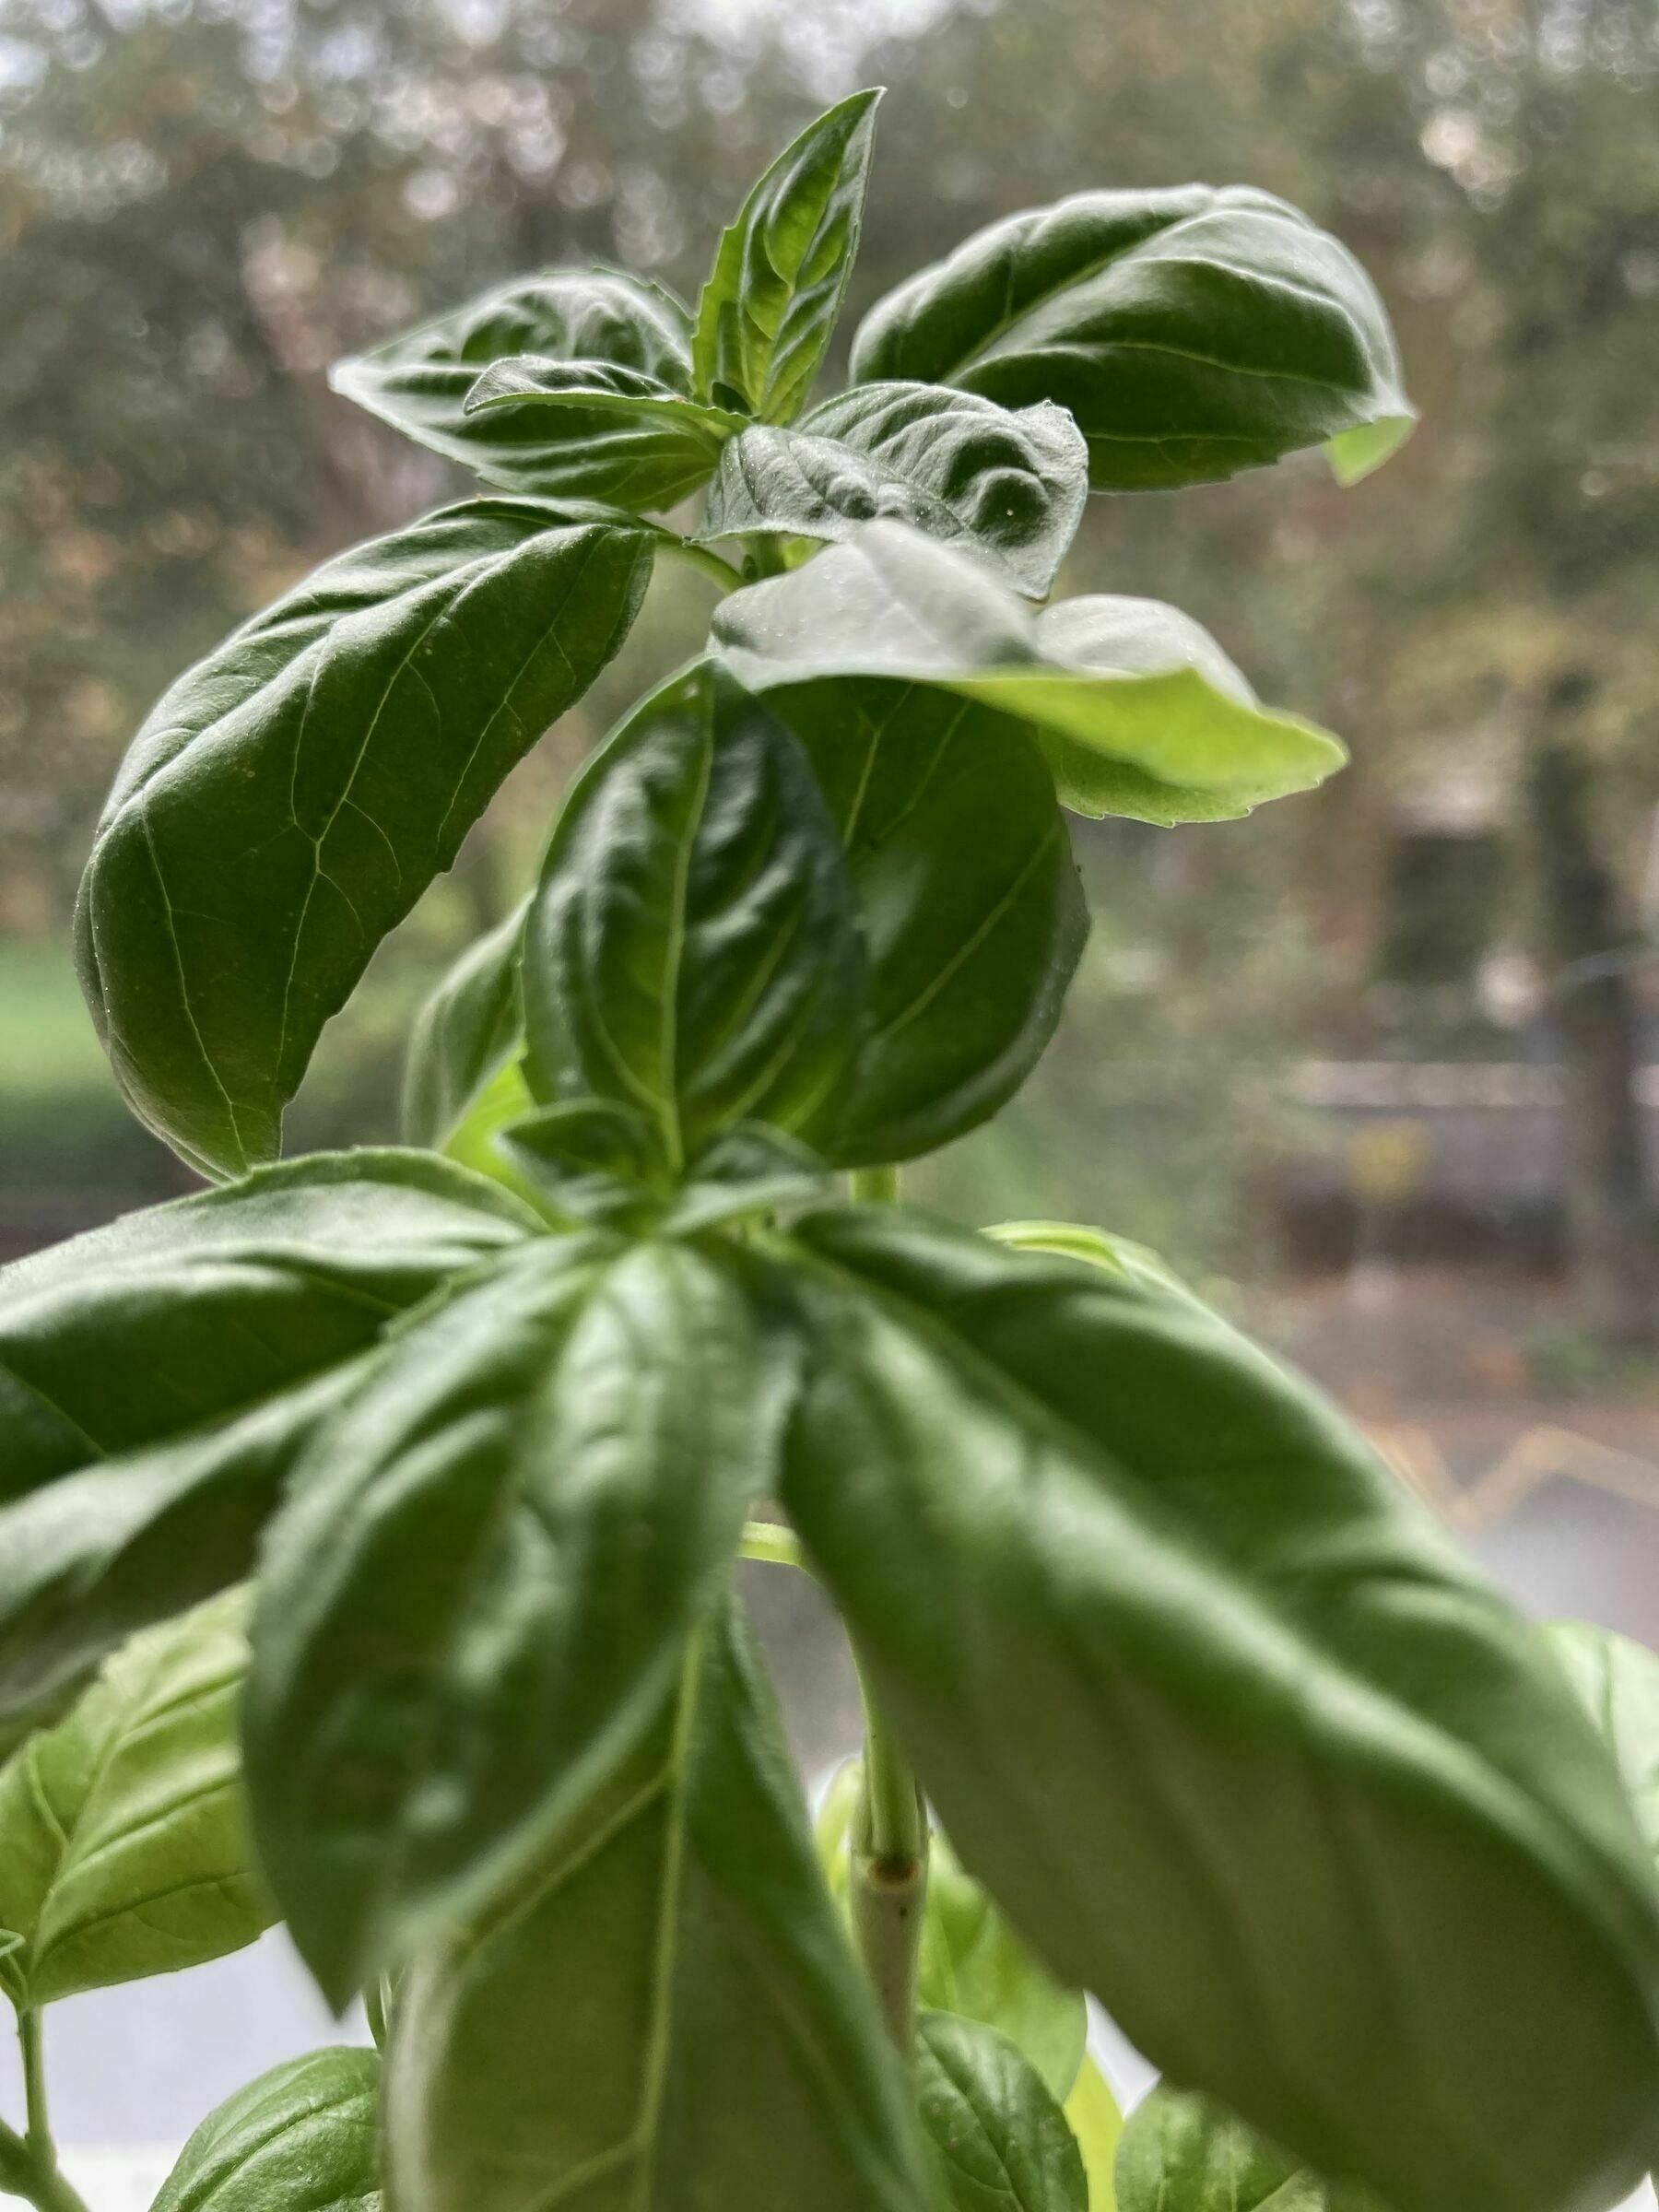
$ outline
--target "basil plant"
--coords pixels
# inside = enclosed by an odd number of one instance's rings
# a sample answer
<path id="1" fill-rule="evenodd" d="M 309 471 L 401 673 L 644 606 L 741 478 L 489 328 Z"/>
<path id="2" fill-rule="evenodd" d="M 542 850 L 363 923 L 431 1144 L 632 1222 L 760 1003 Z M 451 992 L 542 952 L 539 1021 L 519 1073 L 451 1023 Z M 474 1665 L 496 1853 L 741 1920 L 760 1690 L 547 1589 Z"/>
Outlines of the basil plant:
<path id="1" fill-rule="evenodd" d="M 1320 445 L 1343 481 L 1381 464 L 1411 424 L 1386 316 L 1355 260 L 1298 211 L 1253 189 L 1096 190 L 996 223 L 876 304 L 853 336 L 848 387 L 815 397 L 857 249 L 877 96 L 825 113 L 767 171 L 720 241 L 697 306 L 614 269 L 559 269 L 503 287 L 337 369 L 337 389 L 482 481 L 479 493 L 328 561 L 176 682 L 135 736 L 98 830 L 76 914 L 79 974 L 131 1107 L 213 1186 L 27 1259 L 0 1277 L 0 1971 L 20 2027 L 27 2107 L 0 2135 L 0 2184 L 48 2212 L 74 2212 L 47 2121 L 41 2021 L 55 2000 L 228 1953 L 280 1917 L 332 2006 L 365 1997 L 378 2048 L 329 2048 L 265 2076 L 203 2121 L 156 2203 L 174 2212 L 1168 2212 L 1364 2206 L 1401 2212 L 1599 2212 L 1659 2160 L 1659 1662 L 1596 1632 L 1535 1630 L 1467 1565 L 1339 1414 L 1137 1247 L 1071 1224 L 959 1230 L 896 1202 L 899 1168 L 982 1124 L 1017 1091 L 1052 1037 L 1088 932 L 1066 816 L 1218 822 L 1320 782 L 1344 757 L 1330 735 L 1266 706 L 1194 620 L 1146 598 L 1050 595 L 1088 495 L 1182 488 Z M 323 1030 L 515 764 L 618 653 L 658 560 L 687 561 L 720 593 L 703 652 L 634 707 L 572 784 L 529 899 L 442 981 L 410 1041 L 404 1147 L 281 1159 L 282 1118 Z M 745 1552 L 816 1573 L 842 1616 L 865 1689 L 866 1741 L 810 1825 L 733 1572 Z M 1167 2077 L 1126 2132 L 1086 2044 L 1088 1992 Z"/>

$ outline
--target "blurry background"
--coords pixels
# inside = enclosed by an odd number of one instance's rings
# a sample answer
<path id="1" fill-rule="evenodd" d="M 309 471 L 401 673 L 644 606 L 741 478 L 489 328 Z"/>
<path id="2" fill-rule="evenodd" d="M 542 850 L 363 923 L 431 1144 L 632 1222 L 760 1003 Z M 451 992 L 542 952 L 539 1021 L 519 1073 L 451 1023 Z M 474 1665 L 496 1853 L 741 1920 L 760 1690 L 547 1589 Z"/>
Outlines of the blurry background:
<path id="1" fill-rule="evenodd" d="M 0 0 L 0 1259 L 187 1186 L 186 1173 L 124 1115 L 74 987 L 65 947 L 69 903 L 104 786 L 143 711 L 181 666 L 325 553 L 467 487 L 326 393 L 325 362 L 512 273 L 572 259 L 616 259 L 694 295 L 718 230 L 759 168 L 818 105 L 863 82 L 890 86 L 850 313 L 990 218 L 1087 185 L 1245 181 L 1286 194 L 1357 248 L 1394 315 L 1423 428 L 1381 477 L 1342 494 L 1315 455 L 1196 493 L 1094 501 L 1061 586 L 1168 596 L 1206 621 L 1268 698 L 1334 725 L 1354 749 L 1347 774 L 1246 824 L 1178 830 L 1077 825 L 1097 928 L 1054 1051 L 1008 1113 L 912 1179 L 918 1193 L 968 1220 L 1059 1211 L 1142 1238 L 1324 1378 L 1527 1602 L 1659 1639 L 1659 18 L 1653 0 Z M 295 1147 L 392 1135 L 399 1045 L 412 1006 L 449 957 L 517 896 L 570 769 L 638 687 L 695 647 L 709 610 L 705 584 L 665 574 L 619 663 L 529 762 L 335 1024 L 289 1124 Z M 267 1951 L 215 1970 L 226 2031 L 206 2050 L 185 1988 L 65 2008 L 67 2133 L 163 2140 L 316 2020 Z M 851 1722 L 789 1577 L 767 1594 L 780 1647 L 794 1652 L 800 1747 L 820 1761 Z"/>

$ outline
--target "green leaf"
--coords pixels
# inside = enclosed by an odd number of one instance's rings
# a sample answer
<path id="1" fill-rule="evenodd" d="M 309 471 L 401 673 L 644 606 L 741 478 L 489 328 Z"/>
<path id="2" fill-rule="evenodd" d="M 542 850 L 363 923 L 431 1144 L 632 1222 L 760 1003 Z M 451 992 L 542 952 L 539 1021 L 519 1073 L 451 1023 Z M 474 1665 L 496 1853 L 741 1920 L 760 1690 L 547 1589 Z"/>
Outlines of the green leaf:
<path id="1" fill-rule="evenodd" d="M 597 406 L 550 414 L 546 408 L 500 408 L 469 415 L 465 406 L 482 373 L 498 362 L 518 357 L 615 367 L 688 396 L 691 391 L 690 321 L 682 304 L 660 288 L 608 268 L 566 268 L 501 286 L 365 354 L 335 365 L 330 381 L 335 390 L 422 444 L 509 491 L 535 496 L 593 499 L 636 510 L 665 509 L 708 477 L 713 456 L 688 454 L 684 442 L 648 417 L 628 424 Z"/>
<path id="2" fill-rule="evenodd" d="M 76 956 L 82 985 L 124 1092 L 137 1115 L 206 1174 L 234 1174 L 278 1151 L 282 1117 L 324 1026 L 352 993 L 378 943 L 454 857 L 465 834 L 510 769 L 586 688 L 626 636 L 646 585 L 653 539 L 642 524 L 601 511 L 582 516 L 543 503 L 493 498 L 443 510 L 327 562 L 182 677 L 151 712 L 120 771 L 96 834 L 76 911 Z"/>
<path id="3" fill-rule="evenodd" d="M 1311 724 L 1259 708 L 1243 678 L 1201 626 L 1160 602 L 1096 595 L 1061 602 L 1035 615 L 972 559 L 894 522 L 873 522 L 799 571 L 735 593 L 714 612 L 714 647 L 748 689 L 771 696 L 830 676 L 887 677 L 973 701 L 1024 724 L 1047 755 L 1063 805 L 1086 815 L 1116 814 L 1159 824 L 1238 818 L 1264 800 L 1315 786 L 1344 761 L 1342 747 Z"/>
<path id="4" fill-rule="evenodd" d="M 913 1157 L 964 1133 L 994 1113 L 1022 1084 L 1052 1037 L 1088 934 L 1088 915 L 1047 766 L 1029 735 L 1002 716 L 929 686 L 830 678 L 773 694 L 770 702 L 793 731 L 810 760 L 845 854 L 865 958 L 867 1009 L 833 1124 L 806 1132 L 838 1164 L 884 1163 Z"/>
<path id="5" fill-rule="evenodd" d="M 277 2065 L 220 2105 L 193 2134 L 152 2206 L 152 2212 L 381 2212 L 378 2103 L 382 2062 L 376 2051 L 335 2046 Z"/>
<path id="6" fill-rule="evenodd" d="M 917 1992 L 921 2007 L 957 2015 L 998 2030 L 1018 2047 L 1056 2099 L 1065 2099 L 1077 2082 L 1085 2056 L 1088 2026 L 1086 2002 L 1080 1991 L 1064 1987 L 1039 1963 L 982 1887 L 963 1870 L 947 1837 L 935 1830 L 931 1838 L 924 1926 L 919 1947 Z M 848 1889 L 847 1835 L 860 1784 L 862 1762 L 853 1759 L 838 1772 L 819 1810 L 816 1841 L 832 1893 L 844 1908 Z"/>
<path id="7" fill-rule="evenodd" d="M 1382 2212 L 1373 2197 L 1349 2184 L 1329 2184 L 1211 2100 L 1159 2084 L 1136 2109 L 1124 2127 L 1115 2166 L 1119 2212 Z"/>
<path id="8" fill-rule="evenodd" d="M 655 2212 L 925 2212 L 929 2195 L 908 2086 L 818 1878 L 781 1724 L 751 1641 L 735 1614 L 721 1613 L 705 1633 L 703 1654 L 629 1763 L 586 1806 L 581 1824 L 455 1935 L 418 1957 L 401 1993 L 386 2085 L 389 2182 L 400 2212 L 519 2212 L 563 2202 Z"/>
<path id="9" fill-rule="evenodd" d="M 906 523 L 942 542 L 994 556 L 1019 590 L 1036 598 L 1046 594 L 1080 520 L 1088 491 L 1088 454 L 1080 434 L 1065 411 L 1044 403 L 1014 413 L 977 395 L 919 383 L 890 382 L 858 386 L 819 406 L 794 429 L 753 425 L 724 446 L 700 536 L 711 539 L 768 532 L 844 542 L 863 522 L 884 516 Z"/>
<path id="10" fill-rule="evenodd" d="M 593 1236 L 541 1241 L 404 1334 L 341 1418 L 317 1435 L 265 1551 L 245 1729 L 249 1775 L 261 1854 L 300 1948 L 331 2000 L 341 2005 L 434 1913 L 464 1908 L 524 1853 L 550 1846 L 641 1739 L 678 1672 L 687 1638 L 725 1574 L 751 1500 L 770 1489 L 774 1433 L 757 1327 L 727 1267 L 684 1244 L 617 1245 Z"/>
<path id="11" fill-rule="evenodd" d="M 360 1366 L 391 1324 L 454 1276 L 522 1241 L 535 1218 L 491 1183 L 423 1154 L 366 1150 L 311 1157 L 258 1171 L 241 1184 L 140 1212 L 0 1272 L 0 1482 L 12 1495 L 0 1504 L 0 1745 L 56 1707 L 100 1657 L 132 1630 L 204 1598 L 251 1572 L 258 1535 L 310 1430 L 358 1381 Z"/>
<path id="12" fill-rule="evenodd" d="M 519 972 L 527 900 L 496 927 L 466 947 L 423 1003 L 411 1035 L 406 1061 L 400 1118 L 403 1137 L 409 1144 L 442 1148 L 455 1134 L 480 1096 L 490 1088 L 522 1049 L 524 1020 Z"/>
<path id="13" fill-rule="evenodd" d="M 602 1099 L 641 1109 L 653 1121 L 665 1167 L 674 1175 L 718 1132 L 748 1119 L 810 1135 L 836 1089 L 855 1041 L 863 958 L 839 844 L 798 746 L 772 715 L 721 671 L 700 663 L 650 697 L 611 738 L 574 787 L 558 824 L 527 923 L 524 985 L 534 1086 L 556 1100 Z"/>
<path id="14" fill-rule="evenodd" d="M 750 193 L 735 222 L 724 231 L 699 306 L 692 348 L 699 397 L 773 422 L 787 421 L 800 410 L 830 343 L 858 246 L 879 89 L 857 92 L 818 118 L 774 161 Z"/>
<path id="15" fill-rule="evenodd" d="M 1141 2050 L 1177 2078 L 1206 2089 L 1324 2171 L 1363 2179 L 1400 2212 L 1550 2212 L 1632 2188 L 1653 2156 L 1659 1895 L 1608 1761 L 1538 1635 L 1450 1550 L 1441 1531 L 1335 1413 L 1188 1295 L 1077 1262 L 1023 1254 L 883 1208 L 808 1216 L 785 1241 L 812 1324 L 781 1492 L 960 1854 L 1053 1970 L 1095 1991 Z"/>
<path id="16" fill-rule="evenodd" d="M 539 424 L 549 440 L 564 433 L 579 439 L 589 465 L 600 468 L 610 447 L 638 465 L 648 453 L 653 476 L 671 495 L 650 502 L 665 506 L 706 480 L 715 468 L 724 442 L 747 421 L 747 417 L 703 405 L 664 381 L 637 370 L 601 361 L 565 361 L 528 354 L 494 363 L 477 382 L 464 402 L 467 421 L 499 420 L 519 430 Z M 625 465 L 620 456 L 614 466 L 618 480 L 625 480 Z"/>
<path id="17" fill-rule="evenodd" d="M 1640 1643 L 1589 1623 L 1552 1624 L 1547 1632 L 1556 1654 L 1617 1765 L 1641 1833 L 1659 1866 L 1659 1656 Z"/>
<path id="18" fill-rule="evenodd" d="M 1097 2063 L 1087 2054 L 1076 2083 L 1065 2105 L 1065 2115 L 1079 2147 L 1088 2183 L 1088 2212 L 1118 2212 L 1114 2183 L 1114 2167 L 1124 2124 L 1118 2104 Z"/>
<path id="19" fill-rule="evenodd" d="M 241 1788 L 236 1713 L 246 1667 L 246 1593 L 238 1590 L 127 1643 L 62 1723 L 29 1739 L 0 1771 L 0 1925 L 23 1939 L 0 1963 L 0 1985 L 19 2007 L 37 2007 L 63 1997 L 205 1962 L 251 1943 L 276 1917 L 253 1861 Z"/>
<path id="20" fill-rule="evenodd" d="M 905 379 L 958 386 L 1015 407 L 1053 400 L 1071 412 L 1088 441 L 1095 490 L 1160 488 L 1224 477 L 1308 445 L 1324 444 L 1338 479 L 1350 483 L 1381 465 L 1407 435 L 1413 420 L 1386 312 L 1364 271 L 1342 244 L 1285 203 L 1252 188 L 1193 186 L 1148 191 L 1090 191 L 998 220 L 880 300 L 862 323 L 852 354 L 854 381 Z"/>
<path id="21" fill-rule="evenodd" d="M 985 2024 L 937 2010 L 924 2012 L 918 2020 L 915 2064 L 919 2107 L 949 2212 L 1088 2212 L 1088 2190 L 1078 2146 L 1053 2093 L 1011 2039 Z"/>
<path id="22" fill-rule="evenodd" d="M 665 1181 L 653 1123 L 643 1112 L 608 1100 L 575 1100 L 532 1114 L 502 1130 L 499 1146 L 519 1178 L 561 1222 L 611 1227 L 623 1233 L 687 1236 L 827 1194 L 830 1171 L 819 1157 L 784 1135 L 759 1124 L 741 1123 L 710 1143 L 683 1181 Z"/>

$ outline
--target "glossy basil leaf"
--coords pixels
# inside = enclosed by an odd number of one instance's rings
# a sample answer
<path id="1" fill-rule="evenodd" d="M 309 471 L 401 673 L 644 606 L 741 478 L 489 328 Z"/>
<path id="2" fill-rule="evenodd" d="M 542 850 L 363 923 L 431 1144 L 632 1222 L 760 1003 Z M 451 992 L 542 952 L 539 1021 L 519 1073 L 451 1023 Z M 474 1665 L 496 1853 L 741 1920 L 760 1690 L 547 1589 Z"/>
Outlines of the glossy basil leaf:
<path id="1" fill-rule="evenodd" d="M 919 2109 L 949 2212 L 1088 2212 L 1088 2184 L 1078 2147 L 1053 2095 L 1014 2041 L 992 2027 L 942 2011 L 926 2011 L 918 2018 L 915 2065 Z"/>
<path id="2" fill-rule="evenodd" d="M 864 961 L 839 844 L 799 747 L 766 708 L 705 662 L 657 690 L 615 734 L 572 790 L 556 830 L 527 924 L 523 984 L 535 1084 L 556 1100 L 595 1098 L 640 1108 L 652 1119 L 665 1171 L 674 1178 L 715 1134 L 745 1119 L 811 1134 L 835 1093 L 856 1038 Z"/>
<path id="3" fill-rule="evenodd" d="M 1096 490 L 1160 488 L 1229 477 L 1306 445 L 1324 445 L 1338 479 L 1350 483 L 1382 464 L 1407 435 L 1413 420 L 1386 312 L 1366 274 L 1344 246 L 1286 203 L 1252 188 L 1192 186 L 1147 191 L 1090 191 L 996 221 L 877 303 L 854 339 L 852 373 L 856 382 L 897 378 L 961 386 L 1016 408 L 1048 399 L 1068 409 L 1087 439 Z"/>
<path id="4" fill-rule="evenodd" d="M 524 901 L 495 928 L 472 943 L 454 961 L 422 1005 L 411 1035 L 405 1065 L 400 1120 L 403 1137 L 411 1145 L 444 1148 L 479 1098 L 512 1062 L 522 1047 L 524 1024 L 519 967 L 528 900 Z"/>
<path id="5" fill-rule="evenodd" d="M 1125 2125 L 1118 2153 L 1115 2180 L 1119 2212 L 1383 2212 L 1374 2197 L 1351 2185 L 1327 2183 L 1209 2099 L 1159 2084 L 1136 2109 Z"/>
<path id="6" fill-rule="evenodd" d="M 928 2212 L 926 2172 L 908 2085 L 818 1878 L 781 1724 L 752 1641 L 734 1614 L 716 1613 L 680 1693 L 671 1695 L 655 1727 L 553 1850 L 457 1932 L 418 1957 L 400 1994 L 386 2093 L 389 2183 L 400 2212 L 514 2212 L 576 2200 L 646 2212 Z"/>
<path id="7" fill-rule="evenodd" d="M 1124 2126 L 1120 2108 L 1095 2059 L 1087 2055 L 1064 2109 L 1066 2120 L 1078 2145 L 1088 2185 L 1088 2212 L 1118 2212 L 1113 2171 Z"/>
<path id="8" fill-rule="evenodd" d="M 1088 935 L 1088 915 L 1047 766 L 1029 734 L 999 715 L 942 690 L 894 681 L 827 680 L 772 694 L 771 701 L 807 754 L 845 853 L 865 957 L 867 1009 L 834 1123 L 807 1134 L 841 1165 L 901 1160 L 943 1144 L 988 1118 L 1020 1087 L 1051 1039 Z"/>
<path id="9" fill-rule="evenodd" d="M 1308 723 L 1258 707 L 1244 679 L 1200 625 L 1158 602 L 1096 595 L 1061 602 L 1035 615 L 973 559 L 894 522 L 866 523 L 849 544 L 829 547 L 806 569 L 754 585 L 726 599 L 713 616 L 712 641 L 748 689 L 771 696 L 828 677 L 882 677 L 970 700 L 1025 724 L 1047 755 L 1063 805 L 1086 815 L 1115 814 L 1156 823 L 1233 818 L 1265 800 L 1315 786 L 1345 759 L 1337 741 Z"/>
<path id="10" fill-rule="evenodd" d="M 1449 1549 L 1441 1533 L 1334 1410 L 1186 1294 L 871 1208 L 807 1216 L 783 1245 L 815 1320 L 787 1447 L 782 1500 L 834 1594 L 960 1856 L 1053 1969 L 1094 1989 L 1137 2046 L 1177 2078 L 1202 2087 L 1323 2171 L 1367 2182 L 1398 2212 L 1557 2212 L 1564 2202 L 1615 2201 L 1652 2160 L 1659 1895 L 1606 1757 L 1538 1635 Z"/>
<path id="11" fill-rule="evenodd" d="M 0 1963 L 0 1985 L 20 2008 L 204 1962 L 251 1943 L 276 1916 L 253 1861 L 241 1789 L 237 1712 L 247 1660 L 245 1593 L 237 1591 L 135 1639 L 107 1663 L 99 1678 L 63 1721 L 29 1739 L 0 1771 L 0 1925 L 22 1940 Z"/>
<path id="12" fill-rule="evenodd" d="M 880 517 L 899 520 L 962 550 L 992 555 L 1021 592 L 1044 597 L 1079 523 L 1088 492 L 1088 453 L 1079 431 L 1065 410 L 1044 403 L 1014 412 L 975 394 L 926 384 L 890 382 L 858 386 L 820 405 L 792 429 L 755 425 L 724 446 L 701 536 L 712 539 L 765 532 L 838 541 L 849 539 L 860 524 Z"/>
<path id="13" fill-rule="evenodd" d="M 919 1947 L 917 1994 L 921 2007 L 962 2017 L 997 2030 L 1018 2046 L 1056 2099 L 1063 2100 L 1073 2091 L 1084 2062 L 1088 2028 L 1086 2002 L 1080 1991 L 1063 1987 L 1033 1956 L 981 1884 L 965 1872 L 947 1837 L 935 1830 L 931 1838 L 924 1926 Z M 844 1908 L 848 1888 L 847 1835 L 861 1784 L 862 1761 L 853 1759 L 838 1771 L 818 1815 L 815 1839 L 832 1894 Z"/>
<path id="14" fill-rule="evenodd" d="M 557 437 L 561 428 L 580 441 L 587 465 L 602 467 L 607 447 L 617 448 L 616 480 L 629 489 L 646 480 L 668 497 L 653 497 L 645 504 L 666 505 L 708 479 L 717 465 L 723 445 L 748 418 L 697 402 L 660 379 L 630 368 L 601 361 L 564 361 L 529 354 L 497 362 L 485 371 L 465 400 L 467 420 L 500 419 L 522 429 L 540 422 L 547 438 Z M 630 478 L 621 455 L 640 473 Z"/>
<path id="15" fill-rule="evenodd" d="M 780 155 L 751 191 L 735 221 L 723 234 L 713 267 L 700 298 L 693 346 L 697 395 L 704 400 L 773 422 L 788 421 L 803 405 L 832 335 L 859 241 L 879 89 L 858 92 L 822 114 Z"/>
<path id="16" fill-rule="evenodd" d="M 545 1109 L 506 1127 L 500 1135 L 500 1147 L 524 1184 L 535 1189 L 556 1218 L 615 1229 L 623 1233 L 686 1236 L 826 1195 L 830 1170 L 817 1155 L 780 1132 L 758 1124 L 740 1124 L 712 1141 L 683 1182 L 665 1179 L 653 1122 L 641 1111 L 601 1100 L 585 1100 Z"/>
<path id="17" fill-rule="evenodd" d="M 264 1559 L 245 1727 L 249 1778 L 262 1857 L 300 1948 L 330 1999 L 341 2005 L 434 1913 L 465 1907 L 524 1853 L 552 1843 L 650 1726 L 679 1669 L 686 1639 L 724 1576 L 750 1501 L 771 1487 L 767 1369 L 745 1299 L 723 1263 L 680 1243 L 625 1247 L 591 1236 L 540 1241 L 403 1335 L 340 1418 L 315 1436 Z"/>
<path id="18" fill-rule="evenodd" d="M 82 985 L 128 1101 L 147 1124 L 206 1174 L 232 1175 L 278 1151 L 282 1117 L 324 1024 L 353 991 L 375 947 L 444 868 L 506 773 L 591 683 L 627 635 L 648 580 L 652 538 L 641 524 L 603 512 L 584 519 L 535 501 L 491 499 L 450 508 L 337 557 L 244 626 L 167 691 L 135 738 L 101 817 L 76 906 L 76 959 Z"/>
<path id="19" fill-rule="evenodd" d="M 469 415 L 465 405 L 481 374 L 498 361 L 518 357 L 609 365 L 688 396 L 691 387 L 689 317 L 677 300 L 657 286 L 606 268 L 564 268 L 509 283 L 331 370 L 334 389 L 427 447 L 509 491 L 547 497 L 594 499 L 640 511 L 665 508 L 708 477 L 706 462 L 686 477 L 686 453 L 649 418 L 625 425 L 613 412 L 507 408 Z"/>
<path id="20" fill-rule="evenodd" d="M 1547 1630 L 1554 1651 L 1615 1762 L 1642 1837 L 1659 1867 L 1659 1655 L 1634 1641 L 1589 1623 L 1555 1624 Z"/>
<path id="21" fill-rule="evenodd" d="M 376 1341 L 390 1319 L 424 1299 L 449 1277 L 521 1241 L 535 1221 L 515 1200 L 482 1180 L 429 1155 L 386 1148 L 309 1156 L 258 1171 L 236 1184 L 137 1212 L 0 1270 L 0 1496 L 10 1498 L 114 1454 L 171 1440 L 243 1412 L 352 1358 Z"/>
<path id="22" fill-rule="evenodd" d="M 152 2206 L 152 2212 L 381 2212 L 378 2105 L 382 2062 L 375 2050 L 336 2047 L 315 2052 L 276 2067 L 226 2100 L 194 2132 Z"/>

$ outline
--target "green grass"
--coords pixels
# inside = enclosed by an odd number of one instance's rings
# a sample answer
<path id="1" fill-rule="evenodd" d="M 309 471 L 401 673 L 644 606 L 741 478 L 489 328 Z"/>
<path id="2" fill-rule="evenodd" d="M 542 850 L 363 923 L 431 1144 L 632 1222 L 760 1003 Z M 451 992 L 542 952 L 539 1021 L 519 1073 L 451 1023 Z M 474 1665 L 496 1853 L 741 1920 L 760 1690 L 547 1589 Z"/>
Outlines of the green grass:
<path id="1" fill-rule="evenodd" d="M 74 975 L 68 946 L 60 939 L 0 939 L 0 1090 L 9 1100 L 46 1093 L 103 1091 L 115 1098 L 113 1082 Z"/>

